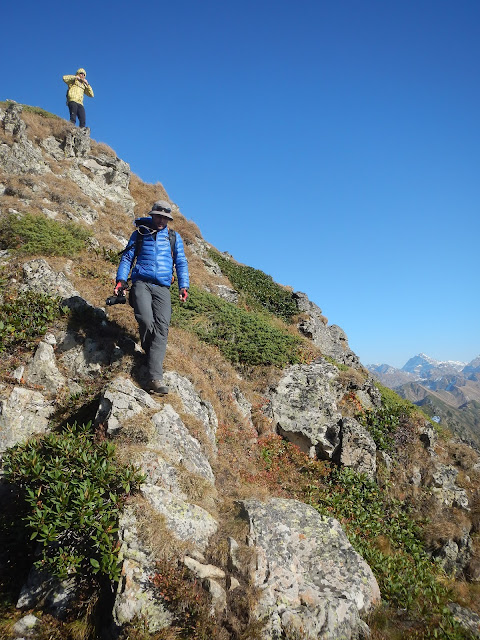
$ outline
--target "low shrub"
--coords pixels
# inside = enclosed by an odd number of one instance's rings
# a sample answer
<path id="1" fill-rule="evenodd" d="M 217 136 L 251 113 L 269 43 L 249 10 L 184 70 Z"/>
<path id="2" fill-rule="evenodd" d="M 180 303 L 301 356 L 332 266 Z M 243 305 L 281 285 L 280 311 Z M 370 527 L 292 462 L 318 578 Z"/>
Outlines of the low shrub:
<path id="1" fill-rule="evenodd" d="M 357 418 L 368 430 L 372 437 L 378 449 L 391 453 L 395 450 L 395 436 L 401 424 L 406 422 L 416 409 L 413 404 L 397 395 L 394 391 L 377 384 L 382 396 L 382 403 L 381 407 L 366 411 L 359 414 Z"/>
<path id="2" fill-rule="evenodd" d="M 61 299 L 32 291 L 5 294 L 3 302 L 0 306 L 0 352 L 19 345 L 30 347 L 34 345 L 39 337 L 43 336 L 55 320 L 66 313 L 67 309 L 59 306 Z"/>
<path id="3" fill-rule="evenodd" d="M 36 566 L 62 578 L 75 573 L 84 578 L 92 578 L 96 573 L 118 581 L 120 574 L 118 555 L 119 548 L 117 537 L 119 512 L 125 498 L 144 479 L 132 465 L 122 466 L 115 461 L 115 445 L 109 442 L 96 442 L 90 424 L 80 425 L 75 423 L 60 433 L 51 433 L 44 438 L 17 445 L 5 453 L 3 460 L 5 479 L 19 487 L 28 507 L 28 514 L 25 520 L 27 528 L 31 531 L 30 539 L 39 544 L 41 551 Z"/>
<path id="4" fill-rule="evenodd" d="M 20 216 L 11 213 L 5 217 L 0 227 L 0 246 L 7 249 L 13 249 L 21 254 L 62 256 L 74 256 L 84 249 L 89 236 L 88 231 L 79 225 L 72 222 L 61 223 L 47 218 L 40 214 L 27 214 Z"/>
<path id="5" fill-rule="evenodd" d="M 255 309 L 263 309 L 274 314 L 288 322 L 298 313 L 298 308 L 290 292 L 273 281 L 272 277 L 259 270 L 246 266 L 238 264 L 210 248 L 209 255 L 216 262 L 235 288 L 245 295 L 247 303 Z"/>
<path id="6" fill-rule="evenodd" d="M 351 543 L 371 567 L 378 581 L 383 598 L 392 605 L 409 609 L 420 600 L 432 600 L 437 603 L 441 594 L 446 595 L 445 591 L 438 580 L 438 571 L 421 542 L 421 530 L 406 508 L 405 504 L 397 500 L 387 498 L 375 482 L 347 468 L 333 468 L 323 487 L 310 494 L 310 502 L 319 512 L 339 519 L 343 525 Z"/>
<path id="7" fill-rule="evenodd" d="M 301 339 L 273 325 L 267 316 L 253 312 L 248 312 L 216 296 L 201 290 L 192 286 L 187 302 L 181 305 L 176 292 L 172 287 L 172 325 L 195 333 L 203 342 L 217 346 L 225 357 L 235 365 L 273 365 L 282 367 L 290 363 L 298 363 L 301 359 Z"/>
<path id="8" fill-rule="evenodd" d="M 181 637 L 196 640 L 212 640 L 220 637 L 221 629 L 215 618 L 211 613 L 212 604 L 210 598 L 199 582 L 187 568 L 167 560 L 162 560 L 157 563 L 157 570 L 152 579 L 153 583 L 158 590 L 160 596 L 174 616 L 174 625 L 181 630 Z"/>

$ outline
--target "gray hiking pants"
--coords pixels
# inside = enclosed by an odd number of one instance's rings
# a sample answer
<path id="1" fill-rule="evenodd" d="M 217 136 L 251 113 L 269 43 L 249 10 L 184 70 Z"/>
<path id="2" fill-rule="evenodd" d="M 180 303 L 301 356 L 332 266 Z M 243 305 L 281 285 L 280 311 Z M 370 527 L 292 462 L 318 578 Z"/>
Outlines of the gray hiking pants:
<path id="1" fill-rule="evenodd" d="M 148 371 L 150 380 L 162 380 L 163 374 L 163 362 L 166 350 L 169 326 L 171 318 L 171 302 L 170 291 L 168 287 L 141 281 L 135 281 L 132 286 L 130 294 L 130 302 L 134 310 L 135 316 L 139 326 L 141 344 L 147 356 Z"/>

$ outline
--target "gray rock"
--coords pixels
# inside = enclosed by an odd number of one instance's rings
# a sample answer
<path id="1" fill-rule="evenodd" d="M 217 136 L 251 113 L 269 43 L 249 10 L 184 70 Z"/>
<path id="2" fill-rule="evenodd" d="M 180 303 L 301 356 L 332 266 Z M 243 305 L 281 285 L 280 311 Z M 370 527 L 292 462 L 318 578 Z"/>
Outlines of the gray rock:
<path id="1" fill-rule="evenodd" d="M 10 174 L 34 173 L 41 174 L 49 171 L 40 149 L 27 139 L 26 132 L 26 124 L 21 118 L 21 114 L 23 106 L 12 101 L 7 108 L 3 120 L 3 127 L 6 133 L 12 136 L 11 144 L 0 143 L 0 167 L 5 173 Z"/>
<path id="2" fill-rule="evenodd" d="M 434 456 L 435 454 L 434 448 L 438 439 L 438 436 L 434 428 L 427 423 L 420 431 L 420 439 L 431 456 Z"/>
<path id="3" fill-rule="evenodd" d="M 67 380 L 59 370 L 56 364 L 56 360 L 54 350 L 52 345 L 45 342 L 40 342 L 36 350 L 33 358 L 27 367 L 26 380 L 31 384 L 41 385 L 48 393 L 55 393 L 66 384 Z"/>
<path id="4" fill-rule="evenodd" d="M 19 636 L 29 636 L 41 625 L 41 621 L 37 617 L 32 614 L 28 614 L 17 621 L 13 626 L 13 631 Z"/>
<path id="5" fill-rule="evenodd" d="M 225 285 L 216 285 L 217 295 L 221 298 L 233 304 L 237 303 L 239 299 L 239 293 L 235 290 L 230 288 Z"/>
<path id="6" fill-rule="evenodd" d="M 442 504 L 449 508 L 453 506 L 469 511 L 469 503 L 466 490 L 457 486 L 455 481 L 458 474 L 458 469 L 450 465 L 445 465 L 438 463 L 432 477 L 433 483 L 432 492 Z"/>
<path id="7" fill-rule="evenodd" d="M 94 377 L 101 375 L 103 367 L 110 365 L 114 357 L 114 345 L 107 341 L 98 340 L 91 338 L 84 338 L 77 335 L 69 335 L 60 346 L 61 355 L 59 359 L 64 367 L 68 370 L 69 374 L 75 378 L 82 377 Z M 70 349 L 65 347 L 70 344 Z"/>
<path id="8" fill-rule="evenodd" d="M 341 446 L 340 463 L 344 466 L 352 468 L 355 472 L 365 474 L 373 480 L 376 474 L 376 446 L 373 439 L 365 428 L 352 418 L 343 418 L 341 421 Z"/>
<path id="9" fill-rule="evenodd" d="M 129 191 L 130 173 L 129 165 L 123 161 L 104 154 L 97 156 L 92 156 L 85 160 L 79 161 L 68 170 L 67 177 L 77 184 L 83 192 L 101 207 L 104 205 L 106 198 L 110 199 L 128 213 L 133 215 L 135 203 Z M 88 170 L 88 176 L 79 167 Z"/>
<path id="10" fill-rule="evenodd" d="M 63 160 L 66 156 L 64 149 L 62 147 L 62 143 L 53 136 L 49 136 L 40 142 L 40 145 L 48 155 L 52 156 L 57 161 Z"/>
<path id="11" fill-rule="evenodd" d="M 122 571 L 121 578 L 118 584 L 113 610 L 113 619 L 116 627 L 120 628 L 138 618 L 146 622 L 149 633 L 155 633 L 171 625 L 173 618 L 158 596 L 151 579 L 155 571 L 155 560 L 148 549 L 143 546 L 138 536 L 136 518 L 131 508 L 127 508 L 121 516 L 119 524 L 119 540 L 121 544 L 119 556 L 122 563 Z"/>
<path id="12" fill-rule="evenodd" d="M 207 578 L 216 579 L 225 579 L 226 575 L 224 571 L 218 567 L 210 564 L 207 565 L 199 562 L 193 558 L 185 556 L 183 560 L 184 565 L 192 571 L 198 578 L 202 580 Z"/>
<path id="13" fill-rule="evenodd" d="M 155 451 L 144 451 L 136 453 L 132 452 L 133 461 L 147 477 L 146 484 L 159 486 L 167 490 L 177 497 L 183 500 L 188 500 L 187 496 L 181 488 L 179 480 L 180 472 L 176 467 L 163 459 L 162 455 Z"/>
<path id="14" fill-rule="evenodd" d="M 190 472 L 200 476 L 213 485 L 215 480 L 212 469 L 197 440 L 193 438 L 171 405 L 167 404 L 161 411 L 152 416 L 152 420 L 154 427 L 154 431 L 148 442 L 148 447 L 162 452 L 162 456 L 166 456 L 169 461 L 186 469 Z"/>
<path id="15" fill-rule="evenodd" d="M 216 439 L 216 434 L 218 426 L 218 420 L 212 405 L 209 401 L 205 401 L 201 399 L 190 380 L 172 371 L 164 373 L 164 379 L 171 391 L 175 392 L 180 396 L 185 412 L 195 417 L 203 423 L 207 437 L 212 448 L 215 454 L 217 450 Z"/>
<path id="16" fill-rule="evenodd" d="M 157 513 L 164 515 L 167 527 L 178 541 L 192 543 L 199 552 L 204 552 L 212 535 L 217 531 L 218 525 L 215 519 L 204 509 L 196 505 L 190 504 L 178 498 L 171 493 L 159 487 L 141 485 L 141 493 L 150 503 Z"/>
<path id="17" fill-rule="evenodd" d="M 341 328 L 336 325 L 327 326 L 326 319 L 322 314 L 321 309 L 314 303 L 310 301 L 305 293 L 299 292 L 294 292 L 293 296 L 299 310 L 308 317 L 299 321 L 298 327 L 301 333 L 312 340 L 316 346 L 320 348 L 322 354 L 333 358 L 338 362 L 354 367 L 361 366 L 358 357 L 349 347 L 346 335 Z"/>
<path id="18" fill-rule="evenodd" d="M 365 614 L 380 600 L 380 592 L 372 571 L 361 557 L 354 551 L 337 520 L 321 516 L 311 507 L 295 500 L 273 499 L 266 503 L 255 500 L 245 500 L 243 504 L 250 527 L 249 543 L 257 550 L 257 561 L 253 573 L 254 584 L 260 589 L 260 599 L 256 609 L 256 616 L 265 621 L 264 638 L 270 640 L 290 635 L 310 639 L 334 640 L 358 638 L 366 629 L 359 616 Z"/>
<path id="19" fill-rule="evenodd" d="M 23 276 L 25 284 L 25 288 L 40 293 L 63 298 L 69 298 L 73 296 L 79 296 L 79 294 L 67 278 L 63 272 L 55 272 L 44 259 L 36 259 L 28 262 L 23 265 Z"/>
<path id="20" fill-rule="evenodd" d="M 271 397 L 272 418 L 278 433 L 298 446 L 311 457 L 332 458 L 340 444 L 340 426 L 341 414 L 337 408 L 335 391 L 332 385 L 338 374 L 338 368 L 324 361 L 308 365 L 295 365 L 285 370 L 284 376 L 279 382 Z"/>
<path id="21" fill-rule="evenodd" d="M 473 554 L 473 543 L 469 534 L 466 530 L 463 536 L 454 540 L 449 540 L 444 544 L 440 550 L 435 556 L 447 574 L 452 574 L 457 577 L 461 575 L 465 569 L 469 564 Z"/>
<path id="22" fill-rule="evenodd" d="M 137 387 L 127 378 L 120 377 L 115 379 L 107 385 L 101 397 L 98 410 L 95 419 L 95 424 L 103 423 L 107 428 L 107 433 L 111 434 L 115 433 L 121 428 L 123 423 L 130 418 L 142 412 L 147 408 L 161 408 L 148 393 Z"/>
<path id="23" fill-rule="evenodd" d="M 47 432 L 50 416 L 54 413 L 55 407 L 53 401 L 48 401 L 40 392 L 20 387 L 14 387 L 9 395 L 5 395 L 0 400 L 0 452 L 4 451 L 18 443 L 26 441 L 30 436 Z"/>
<path id="24" fill-rule="evenodd" d="M 16 606 L 19 609 L 26 609 L 41 608 L 47 610 L 60 619 L 66 616 L 78 595 L 78 583 L 73 577 L 62 581 L 51 575 L 32 567 L 26 583 L 22 588 Z"/>
<path id="25" fill-rule="evenodd" d="M 253 426 L 251 415 L 252 409 L 252 404 L 248 401 L 244 395 L 238 387 L 234 386 L 233 389 L 233 398 L 235 403 L 237 407 L 245 418 L 250 426 Z"/>
<path id="26" fill-rule="evenodd" d="M 219 616 L 224 612 L 227 607 L 227 598 L 225 589 L 215 580 L 211 578 L 206 578 L 203 583 L 206 587 L 211 596 L 212 600 L 212 605 L 211 614 Z"/>
<path id="27" fill-rule="evenodd" d="M 241 572 L 242 566 L 239 556 L 239 546 L 236 540 L 232 537 L 228 537 L 228 570 L 232 572 L 234 571 Z"/>
<path id="28" fill-rule="evenodd" d="M 461 625 L 463 629 L 472 634 L 472 638 L 480 638 L 480 616 L 469 609 L 462 607 L 456 603 L 449 603 L 448 606 L 453 615 L 455 620 Z"/>
<path id="29" fill-rule="evenodd" d="M 68 129 L 65 137 L 65 141 L 63 147 L 64 156 L 68 158 L 72 157 L 85 158 L 90 152 L 90 128 L 79 128 L 73 126 Z"/>

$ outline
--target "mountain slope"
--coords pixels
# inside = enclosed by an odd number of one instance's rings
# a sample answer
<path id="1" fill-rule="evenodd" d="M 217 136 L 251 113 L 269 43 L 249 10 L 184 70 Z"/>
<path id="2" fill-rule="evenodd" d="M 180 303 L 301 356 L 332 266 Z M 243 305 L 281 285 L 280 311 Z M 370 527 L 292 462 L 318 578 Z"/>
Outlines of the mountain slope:
<path id="1" fill-rule="evenodd" d="M 173 317 L 165 363 L 170 394 L 157 400 L 142 390 L 146 372 L 133 313 L 127 304 L 104 309 L 105 298 L 111 294 L 118 255 L 131 233 L 133 216 L 145 214 L 154 200 L 169 197 L 162 185 L 145 185 L 113 151 L 51 115 L 13 104 L 0 106 L 0 196 L 2 380 L 0 406 L 0 448 L 10 485 L 0 485 L 0 580 L 3 616 L 0 620 L 1 637 L 18 638 L 26 621 L 19 609 L 34 614 L 33 638 L 60 637 L 185 638 L 357 638 L 368 633 L 366 619 L 377 639 L 408 635 L 414 625 L 418 639 L 443 631 L 445 637 L 461 638 L 446 603 L 480 610 L 473 587 L 463 579 L 478 580 L 476 499 L 479 479 L 476 453 L 434 429 L 413 407 L 385 389 L 380 392 L 350 349 L 344 331 L 328 324 L 320 309 L 301 292 L 292 293 L 261 272 L 236 262 L 207 244 L 196 226 L 174 206 L 174 227 L 184 239 L 193 282 L 189 301 L 181 307 L 172 288 Z M 69 566 L 69 582 L 53 583 L 29 568 L 38 556 L 55 568 Z M 124 478 L 132 461 L 146 477 L 119 485 L 104 483 L 111 469 L 113 450 L 118 468 L 110 479 Z M 452 575 L 449 592 L 432 556 Z M 30 487 L 31 514 L 21 500 L 22 486 Z M 384 604 L 376 614 L 380 594 Z"/>

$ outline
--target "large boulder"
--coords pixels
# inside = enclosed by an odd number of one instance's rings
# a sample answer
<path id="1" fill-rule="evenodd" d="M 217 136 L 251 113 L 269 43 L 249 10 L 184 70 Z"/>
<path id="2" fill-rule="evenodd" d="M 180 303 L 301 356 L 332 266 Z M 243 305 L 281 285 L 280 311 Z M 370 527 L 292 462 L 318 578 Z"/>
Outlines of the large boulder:
<path id="1" fill-rule="evenodd" d="M 215 480 L 212 469 L 197 440 L 192 437 L 180 418 L 173 408 L 168 403 L 162 410 L 152 416 L 153 430 L 146 447 L 160 452 L 170 462 L 202 478 L 213 485 Z"/>
<path id="2" fill-rule="evenodd" d="M 342 416 L 337 406 L 337 399 L 334 384 L 338 374 L 338 368 L 323 360 L 309 365 L 293 365 L 287 369 L 271 396 L 271 409 L 273 422 L 278 433 L 293 443 L 310 456 L 326 459 L 333 458 L 340 444 L 340 421 Z"/>
<path id="3" fill-rule="evenodd" d="M 350 544 L 339 523 L 334 519 L 322 516 L 310 506 L 294 500 L 273 499 L 265 503 L 255 500 L 247 500 L 242 502 L 250 528 L 249 545 L 256 547 L 257 559 L 253 574 L 254 585 L 259 588 L 260 598 L 255 611 L 257 617 L 265 622 L 263 634 L 265 640 L 287 637 L 296 637 L 308 640 L 352 640 L 363 636 L 369 630 L 359 617 L 368 613 L 380 600 L 380 590 L 371 569 Z"/>
<path id="4" fill-rule="evenodd" d="M 43 387 L 49 393 L 56 393 L 61 388 L 66 385 L 67 380 L 57 367 L 54 349 L 53 345 L 43 340 L 39 344 L 31 361 L 28 366 L 25 376 L 27 382 Z"/>
<path id="5" fill-rule="evenodd" d="M 218 528 L 218 524 L 213 516 L 203 508 L 180 499 L 168 491 L 159 487 L 144 484 L 141 488 L 142 495 L 146 498 L 156 513 L 164 516 L 166 527 L 177 541 L 188 545 L 201 553 L 205 551 L 211 538 Z"/>

